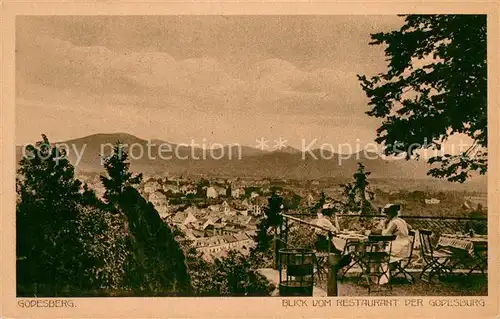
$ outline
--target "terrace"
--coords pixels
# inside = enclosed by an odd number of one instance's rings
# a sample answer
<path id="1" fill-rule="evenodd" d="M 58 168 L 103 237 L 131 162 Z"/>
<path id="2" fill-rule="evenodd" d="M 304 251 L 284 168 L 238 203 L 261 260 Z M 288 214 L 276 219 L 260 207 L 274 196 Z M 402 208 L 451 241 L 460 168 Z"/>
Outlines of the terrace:
<path id="1" fill-rule="evenodd" d="M 483 296 L 488 294 L 487 287 L 487 260 L 486 249 L 482 255 L 476 255 L 474 243 L 487 243 L 486 231 L 487 227 L 487 218 L 412 216 L 403 217 L 412 228 L 417 231 L 410 258 L 403 263 L 404 270 L 407 276 L 391 278 L 391 284 L 382 286 L 376 291 L 367 289 L 368 285 L 359 280 L 362 276 L 363 267 L 356 263 L 344 274 L 345 268 L 338 272 L 339 278 L 331 277 L 326 263 L 321 264 L 317 262 L 317 256 L 322 254 L 315 254 L 311 276 L 314 287 L 310 290 L 314 296 L 364 296 L 373 295 L 396 296 Z M 279 237 L 276 241 L 275 253 L 281 249 L 303 249 L 314 253 L 314 230 L 319 227 L 314 224 L 315 215 L 305 214 L 295 214 L 293 215 L 283 215 L 282 222 L 279 228 Z M 446 248 L 450 249 L 452 256 L 443 268 L 443 274 L 436 276 L 429 276 L 429 269 L 439 269 L 439 267 L 429 268 L 429 261 L 425 258 L 425 243 L 421 242 L 422 235 L 418 232 L 426 230 L 430 231 L 429 241 L 432 249 L 443 245 L 455 246 Z M 360 237 L 373 221 L 383 216 L 338 215 L 338 221 L 341 231 L 336 237 L 348 236 L 354 234 Z M 278 286 L 285 280 L 287 269 L 279 275 L 285 261 L 280 260 L 280 255 L 276 253 L 273 268 L 261 269 L 261 273 Z M 472 227 L 477 233 L 468 235 L 466 231 Z M 353 252 L 347 249 L 343 252 L 348 254 Z M 275 295 L 279 294 L 277 289 Z"/>

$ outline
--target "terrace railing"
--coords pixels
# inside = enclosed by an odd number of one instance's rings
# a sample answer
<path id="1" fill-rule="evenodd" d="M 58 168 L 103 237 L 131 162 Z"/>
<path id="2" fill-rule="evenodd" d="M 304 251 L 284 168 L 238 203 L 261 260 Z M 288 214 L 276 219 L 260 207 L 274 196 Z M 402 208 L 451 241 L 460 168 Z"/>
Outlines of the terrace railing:
<path id="1" fill-rule="evenodd" d="M 487 218 L 474 217 L 460 217 L 414 216 L 408 216 L 401 216 L 414 230 L 423 229 L 431 230 L 433 234 L 432 239 L 434 246 L 442 234 L 449 233 L 466 233 L 472 228 L 477 234 L 487 234 Z M 279 235 L 277 239 L 277 251 L 281 248 L 307 248 L 314 249 L 315 243 L 315 233 L 314 229 L 319 227 L 313 223 L 317 217 L 315 214 L 282 214 L 282 219 L 279 228 Z M 344 214 L 337 214 L 337 220 L 341 229 L 358 230 L 363 230 L 370 229 L 377 219 L 386 218 L 382 215 L 366 215 Z M 413 265 L 408 266 L 418 266 L 420 261 L 419 254 L 419 249 L 415 249 L 416 258 L 413 259 Z M 279 262 L 277 257 L 276 262 Z M 280 265 L 276 263 L 276 266 Z"/>

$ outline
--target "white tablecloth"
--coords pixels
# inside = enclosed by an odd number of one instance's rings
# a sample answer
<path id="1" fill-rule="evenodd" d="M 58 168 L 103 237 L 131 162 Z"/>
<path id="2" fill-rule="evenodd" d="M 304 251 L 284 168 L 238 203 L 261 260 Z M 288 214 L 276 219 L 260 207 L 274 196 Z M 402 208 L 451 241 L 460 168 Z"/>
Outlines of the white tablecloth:
<path id="1" fill-rule="evenodd" d="M 438 248 L 445 247 L 449 247 L 464 250 L 470 254 L 474 256 L 474 247 L 475 243 L 482 243 L 487 242 L 487 237 L 483 236 L 480 237 L 478 236 L 471 237 L 454 235 L 450 234 L 444 234 L 439 238 L 437 246 Z"/>
<path id="2" fill-rule="evenodd" d="M 363 235 L 358 234 L 342 233 L 338 233 L 340 234 L 336 234 L 332 239 L 332 242 L 337 249 L 343 252 L 348 242 L 357 242 L 366 241 L 368 237 Z"/>

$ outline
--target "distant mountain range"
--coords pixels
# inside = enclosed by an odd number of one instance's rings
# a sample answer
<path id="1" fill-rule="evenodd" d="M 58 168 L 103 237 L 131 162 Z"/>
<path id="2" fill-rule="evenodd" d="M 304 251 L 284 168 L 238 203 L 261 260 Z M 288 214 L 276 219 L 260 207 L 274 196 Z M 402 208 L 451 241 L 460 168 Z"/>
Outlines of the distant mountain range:
<path id="1" fill-rule="evenodd" d="M 430 179 L 426 174 L 430 166 L 425 161 L 387 160 L 375 153 L 362 151 L 348 156 L 317 149 L 305 153 L 291 147 L 286 147 L 280 150 L 270 151 L 265 151 L 248 146 L 226 146 L 211 151 L 168 142 L 160 140 L 154 140 L 148 141 L 126 133 L 113 133 L 111 134 L 95 134 L 76 139 L 55 143 L 69 146 L 68 157 L 78 171 L 91 172 L 99 172 L 103 171 L 100 157 L 101 147 L 105 154 L 109 154 L 113 144 L 118 140 L 125 144 L 130 157 L 131 170 L 147 173 L 162 173 L 166 172 L 184 174 L 203 174 L 223 176 L 265 177 L 274 178 L 309 179 L 332 178 L 350 178 L 357 167 L 357 162 L 362 162 L 373 178 Z M 22 158 L 22 146 L 17 146 L 17 161 Z M 83 155 L 77 164 L 77 156 L 83 149 Z M 485 183 L 486 177 L 481 175 L 481 183 Z M 159 154 L 163 154 L 163 160 Z M 140 156 L 142 150 L 144 154 Z"/>

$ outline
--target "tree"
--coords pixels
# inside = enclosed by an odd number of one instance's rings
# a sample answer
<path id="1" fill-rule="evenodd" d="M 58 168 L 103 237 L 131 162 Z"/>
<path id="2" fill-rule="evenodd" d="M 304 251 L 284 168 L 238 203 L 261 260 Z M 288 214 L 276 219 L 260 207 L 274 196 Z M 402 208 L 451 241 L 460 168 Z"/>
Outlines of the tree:
<path id="1" fill-rule="evenodd" d="M 210 182 L 207 180 L 203 178 L 196 184 L 196 193 L 198 197 L 202 198 L 206 198 L 206 189 L 210 186 Z"/>
<path id="2" fill-rule="evenodd" d="M 302 197 L 299 195 L 294 193 L 289 196 L 283 199 L 283 202 L 284 210 L 294 210 L 299 208 Z"/>
<path id="3" fill-rule="evenodd" d="M 355 201 L 355 193 L 354 184 L 352 183 L 346 183 L 340 185 L 342 189 L 342 194 L 344 197 L 344 209 L 348 211 L 358 211 L 358 208 Z"/>
<path id="4" fill-rule="evenodd" d="M 226 192 L 225 194 L 226 198 L 231 198 L 232 196 L 232 184 L 231 182 L 227 183 L 226 181 L 227 188 L 226 186 Z"/>
<path id="5" fill-rule="evenodd" d="M 367 178 L 372 172 L 365 172 L 365 167 L 362 163 L 358 163 L 358 168 L 353 175 L 354 181 L 350 183 L 340 184 L 343 190 L 343 194 L 345 199 L 344 206 L 345 209 L 351 211 L 359 211 L 365 215 L 375 211 L 369 199 L 373 196 L 373 192 L 369 191 L 368 188 L 369 183 Z"/>
<path id="6" fill-rule="evenodd" d="M 265 277 L 256 271 L 256 267 L 262 267 L 261 261 L 255 265 L 252 259 L 235 250 L 228 251 L 227 255 L 220 258 L 217 258 L 210 262 L 204 259 L 202 253 L 198 252 L 195 245 L 186 236 L 180 229 L 174 226 L 173 231 L 176 240 L 180 245 L 186 257 L 186 263 L 191 283 L 191 295 L 196 296 L 268 296 L 275 287 Z"/>
<path id="7" fill-rule="evenodd" d="M 270 282 L 261 274 L 251 267 L 248 257 L 234 250 L 230 250 L 227 255 L 219 259 L 215 259 L 212 267 L 213 271 L 212 277 L 215 283 L 216 291 L 217 292 L 216 296 L 269 296 L 274 289 L 274 285 Z"/>
<path id="8" fill-rule="evenodd" d="M 76 231 L 77 206 L 81 198 L 80 190 L 81 182 L 74 177 L 74 168 L 65 156 L 65 152 L 50 144 L 48 137 L 42 134 L 42 140 L 33 145 L 28 145 L 26 149 L 27 153 L 20 162 L 16 184 L 18 199 L 16 210 L 16 240 L 18 261 L 17 266 L 17 285 L 35 293 L 39 288 L 27 286 L 36 286 L 40 288 L 39 295 L 48 295 L 55 296 L 60 293 L 60 287 L 67 287 L 75 284 L 75 280 L 80 274 L 78 257 L 83 250 L 75 235 Z"/>
<path id="9" fill-rule="evenodd" d="M 125 285 L 134 290 L 136 294 L 159 295 L 177 295 L 187 293 L 190 289 L 189 278 L 186 267 L 184 254 L 178 242 L 175 241 L 174 235 L 168 225 L 163 222 L 153 205 L 142 197 L 133 186 L 141 182 L 142 177 L 141 173 L 135 176 L 129 171 L 128 155 L 122 148 L 119 142 L 115 147 L 114 152 L 111 156 L 105 159 L 104 164 L 108 176 L 101 176 L 101 180 L 105 188 L 105 196 L 109 203 L 125 220 L 128 231 L 132 237 L 132 251 L 126 263 Z"/>
<path id="10" fill-rule="evenodd" d="M 82 246 L 82 252 L 80 260 L 82 268 L 80 275 L 77 279 L 80 280 L 80 287 L 88 291 L 105 289 L 108 290 L 120 290 L 124 288 L 124 280 L 127 260 L 130 256 L 130 242 L 131 238 L 124 224 L 124 220 L 119 215 L 106 210 L 88 205 L 79 205 L 76 223 L 76 230 L 75 235 L 78 241 Z"/>
<path id="11" fill-rule="evenodd" d="M 132 186 L 140 184 L 142 180 L 142 174 L 137 174 L 135 175 L 129 171 L 130 164 L 128 161 L 128 154 L 123 149 L 123 144 L 119 140 L 115 145 L 112 154 L 104 158 L 103 164 L 108 177 L 101 175 L 100 178 L 103 185 L 106 189 L 104 197 L 108 202 L 112 202 L 121 195 L 126 188 Z"/>
<path id="12" fill-rule="evenodd" d="M 273 238 L 273 237 L 270 233 L 269 235 L 268 229 L 264 220 L 260 220 L 262 221 L 257 225 L 256 235 L 252 238 L 256 241 L 256 246 L 252 249 L 256 252 L 261 252 L 265 253 L 269 252 L 269 251 L 271 247 L 271 242 Z"/>
<path id="13" fill-rule="evenodd" d="M 366 113 L 370 116 L 383 119 L 382 125 L 378 128 L 376 142 L 385 144 L 385 155 L 405 154 L 407 159 L 420 157 L 416 151 L 426 149 L 441 150 L 442 144 L 453 134 L 464 134 L 473 140 L 473 144 L 466 150 L 458 154 L 446 154 L 429 158 L 427 163 L 440 165 L 429 170 L 428 174 L 434 177 L 443 178 L 456 182 L 463 182 L 474 173 L 485 174 L 487 170 L 487 78 L 486 55 L 486 15 L 406 15 L 404 25 L 398 30 L 386 33 L 371 34 L 372 45 L 386 45 L 385 54 L 388 58 L 388 71 L 368 78 L 364 75 L 357 75 L 362 87 L 369 99 L 370 110 Z"/>
<path id="14" fill-rule="evenodd" d="M 268 205 L 265 209 L 265 215 L 264 217 L 257 226 L 257 232 L 254 238 L 257 244 L 256 245 L 255 250 L 261 252 L 266 252 L 270 249 L 271 245 L 271 241 L 274 236 L 278 234 L 278 227 L 280 224 L 282 218 L 280 214 L 282 209 L 283 199 L 277 194 L 273 192 L 268 199 Z"/>
<path id="15" fill-rule="evenodd" d="M 102 209 L 107 209 L 106 204 L 101 201 L 97 196 L 94 190 L 89 187 L 87 183 L 83 183 L 83 192 L 81 195 L 81 201 L 83 205 L 91 206 L 94 207 Z"/>
<path id="16" fill-rule="evenodd" d="M 318 201 L 312 208 L 312 213 L 315 213 L 319 210 L 317 209 L 321 209 L 326 202 L 326 195 L 324 191 L 325 190 L 322 190 L 320 195 L 320 199 Z"/>
<path id="17" fill-rule="evenodd" d="M 126 267 L 127 271 L 125 280 L 128 287 L 132 288 L 137 295 L 180 295 L 189 293 L 190 283 L 185 262 L 185 257 L 180 245 L 175 239 L 175 235 L 167 224 L 163 222 L 153 205 L 144 199 L 135 188 L 129 186 L 123 192 L 116 205 L 127 221 L 127 228 L 133 239 L 133 250 Z"/>
<path id="18" fill-rule="evenodd" d="M 125 262 L 129 253 L 128 241 L 129 237 L 122 218 L 112 213 L 96 196 L 94 192 L 85 184 L 82 192 L 81 183 L 74 175 L 74 168 L 66 158 L 64 152 L 51 144 L 46 136 L 42 134 L 43 140 L 27 147 L 28 154 L 21 160 L 18 172 L 17 187 L 18 196 L 16 225 L 17 255 L 17 274 L 18 296 L 79 296 L 90 293 L 101 292 L 105 289 L 118 289 L 122 287 L 125 270 Z"/>
<path id="19" fill-rule="evenodd" d="M 190 279 L 191 289 L 192 296 L 218 296 L 218 288 L 215 282 L 213 265 L 204 259 L 201 253 L 197 251 L 196 247 L 192 240 L 188 239 L 184 233 L 178 227 L 174 225 L 172 231 L 175 239 L 179 244 L 184 253 L 188 275 Z"/>

